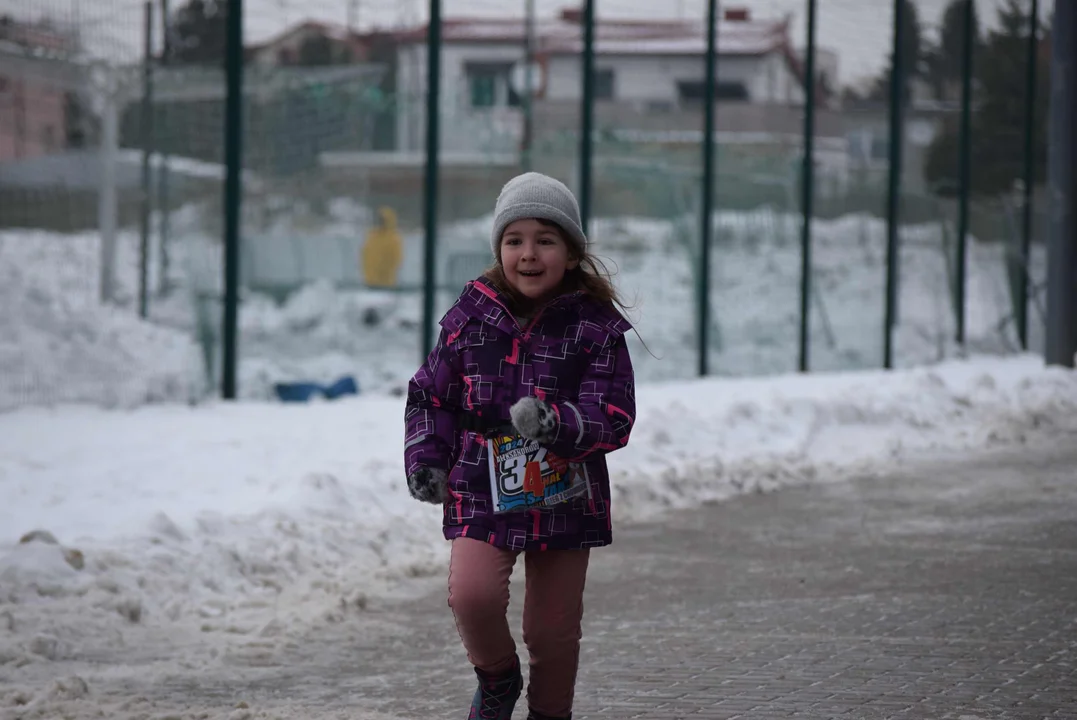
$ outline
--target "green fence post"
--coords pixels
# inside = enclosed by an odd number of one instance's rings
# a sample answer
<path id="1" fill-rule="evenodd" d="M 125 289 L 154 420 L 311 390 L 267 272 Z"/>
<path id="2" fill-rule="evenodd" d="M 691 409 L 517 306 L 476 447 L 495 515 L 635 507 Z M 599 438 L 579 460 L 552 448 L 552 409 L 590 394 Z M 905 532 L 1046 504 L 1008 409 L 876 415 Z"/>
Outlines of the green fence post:
<path id="1" fill-rule="evenodd" d="M 810 307 L 812 271 L 812 222 L 814 195 L 814 120 L 816 96 L 815 91 L 816 30 L 817 0 L 807 0 L 808 23 L 807 28 L 807 44 L 805 70 L 805 100 L 803 126 L 804 142 L 801 189 L 802 193 L 802 239 L 801 318 L 799 345 L 799 372 L 807 372 L 809 368 L 810 344 Z"/>
<path id="2" fill-rule="evenodd" d="M 594 0 L 585 0 L 583 18 L 583 51 L 581 117 L 581 134 L 579 148 L 579 200 L 583 232 L 587 233 L 591 212 L 593 134 L 594 94 Z"/>
<path id="3" fill-rule="evenodd" d="M 1034 140 L 1036 116 L 1035 110 L 1037 77 L 1039 10 L 1039 0 L 1031 0 L 1031 9 L 1029 21 L 1029 36 L 1027 46 L 1024 139 L 1024 178 L 1022 220 L 1021 261 L 1021 271 L 1018 282 L 1017 328 L 1022 349 L 1027 351 L 1029 346 L 1028 331 L 1028 276 L 1031 258 L 1031 253 L 1034 187 L 1035 183 L 1035 151 Z"/>
<path id="4" fill-rule="evenodd" d="M 170 211 L 169 188 L 169 149 L 167 140 L 160 147 L 160 164 L 158 170 L 158 211 L 160 216 L 159 231 L 160 254 L 159 259 L 159 275 L 157 291 L 160 296 L 171 290 L 168 277 L 170 270 Z M 172 31 L 169 4 L 169 0 L 160 0 L 162 20 L 162 49 L 160 66 L 165 67 L 169 64 L 172 47 L 171 38 Z M 167 113 L 162 113 L 162 118 L 167 126 L 165 133 L 171 128 Z"/>
<path id="5" fill-rule="evenodd" d="M 1047 250 L 1047 310 L 1045 364 L 1074 368 L 1077 351 L 1077 3 L 1064 0 L 1055 4 L 1052 41 L 1051 86 L 1048 162 L 1048 194 L 1052 221 Z"/>
<path id="6" fill-rule="evenodd" d="M 139 277 L 138 299 L 139 317 L 146 318 L 148 314 L 148 270 L 149 266 L 150 222 L 152 207 L 152 193 L 151 161 L 153 150 L 153 62 L 153 3 L 148 1 L 144 3 L 144 51 L 140 133 L 142 148 L 140 214 Z"/>
<path id="7" fill-rule="evenodd" d="M 524 171 L 530 171 L 532 167 L 532 150 L 534 130 L 533 109 L 533 93 L 534 79 L 532 66 L 534 62 L 534 40 L 535 0 L 525 0 L 525 39 L 524 44 L 525 54 L 524 63 L 525 89 L 522 99 L 524 120 L 521 165 Z"/>
<path id="8" fill-rule="evenodd" d="M 972 82 L 974 0 L 965 0 L 963 11 L 963 64 L 960 154 L 960 190 L 958 212 L 958 218 L 956 272 L 956 341 L 964 345 L 966 338 L 966 274 L 967 243 L 969 224 L 969 202 L 971 175 L 971 104 Z"/>
<path id="9" fill-rule="evenodd" d="M 717 0 L 708 0 L 706 65 L 705 72 L 706 83 L 704 112 L 701 241 L 698 298 L 698 340 L 699 344 L 698 367 L 698 376 L 706 376 L 709 371 L 709 341 L 710 305 L 709 300 L 712 238 L 713 230 L 713 208 L 715 161 L 715 111 L 716 57 L 718 10 Z"/>
<path id="10" fill-rule="evenodd" d="M 424 191 L 424 218 L 425 224 L 424 247 L 424 287 L 422 333 L 421 346 L 423 360 L 427 357 L 433 348 L 435 287 L 436 283 L 436 267 L 438 183 L 439 115 L 441 32 L 441 0 L 430 0 L 430 14 L 427 37 L 427 70 L 426 157 Z"/>
<path id="11" fill-rule="evenodd" d="M 228 0 L 226 56 L 225 63 L 227 88 L 225 126 L 225 153 L 226 173 L 224 193 L 224 291 L 222 341 L 222 397 L 227 400 L 234 400 L 237 395 L 237 346 L 238 324 L 240 239 L 242 148 L 243 36 L 242 24 L 243 0 Z"/>
<path id="12" fill-rule="evenodd" d="M 890 370 L 893 366 L 893 331 L 896 316 L 898 243 L 903 142 L 904 70 L 905 57 L 903 48 L 905 32 L 904 3 L 908 0 L 894 0 L 894 17 L 892 62 L 890 84 L 890 119 L 889 176 L 887 202 L 887 254 L 884 332 L 884 367 Z"/>

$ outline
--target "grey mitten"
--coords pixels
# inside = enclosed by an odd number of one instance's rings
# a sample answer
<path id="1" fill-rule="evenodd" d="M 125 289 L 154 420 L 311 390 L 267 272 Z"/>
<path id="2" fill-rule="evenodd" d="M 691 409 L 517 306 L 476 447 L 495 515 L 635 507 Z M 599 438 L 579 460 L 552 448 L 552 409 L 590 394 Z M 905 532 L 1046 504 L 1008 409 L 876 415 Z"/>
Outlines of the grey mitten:
<path id="1" fill-rule="evenodd" d="M 442 504 L 448 498 L 447 481 L 447 474 L 444 470 L 422 466 L 407 477 L 408 488 L 411 496 L 420 501 L 435 504 Z"/>
<path id="2" fill-rule="evenodd" d="M 536 397 L 522 397 L 510 409 L 510 415 L 513 426 L 525 438 L 536 441 L 542 444 L 548 444 L 555 439 L 557 432 L 557 417 L 548 404 Z"/>

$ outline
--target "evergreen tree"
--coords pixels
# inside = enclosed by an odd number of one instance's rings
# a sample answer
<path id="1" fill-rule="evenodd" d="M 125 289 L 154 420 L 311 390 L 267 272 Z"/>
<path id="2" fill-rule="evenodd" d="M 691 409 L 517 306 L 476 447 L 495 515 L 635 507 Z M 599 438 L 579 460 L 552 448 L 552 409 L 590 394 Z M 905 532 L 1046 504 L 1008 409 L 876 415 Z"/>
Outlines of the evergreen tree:
<path id="1" fill-rule="evenodd" d="M 227 30 L 228 0 L 190 0 L 176 11 L 172 25 L 173 46 L 171 48 L 171 61 L 177 64 L 223 64 L 227 45 Z"/>
<path id="2" fill-rule="evenodd" d="M 1009 0 L 999 15 L 999 29 L 989 34 L 977 70 L 980 97 L 973 131 L 978 137 L 975 157 L 977 179 L 985 192 L 1001 192 L 1010 190 L 1015 180 L 1022 178 L 1026 107 L 1024 102 L 1027 80 L 1027 50 L 1029 21 L 1027 12 L 1017 0 Z M 1046 127 L 1050 90 L 1050 75 L 1048 65 L 1043 57 L 1038 63 L 1033 126 L 1035 155 L 1039 179 L 1045 178 L 1047 143 Z"/>
<path id="3" fill-rule="evenodd" d="M 989 33 L 974 61 L 976 88 L 971 141 L 973 171 L 971 177 L 971 191 L 977 195 L 995 195 L 1011 191 L 1024 172 L 1024 136 L 1028 30 L 1029 24 L 1027 13 L 1017 0 L 1007 0 L 1007 4 L 999 11 L 999 27 Z M 959 117 L 950 117 L 929 149 L 925 171 L 929 183 L 938 187 L 945 194 L 957 190 L 960 153 Z M 1042 182 L 1046 176 L 1047 134 L 1046 130 L 1050 81 L 1046 58 L 1039 54 L 1033 125 L 1036 182 Z"/>
<path id="4" fill-rule="evenodd" d="M 924 64 L 925 74 L 931 86 L 935 99 L 954 101 L 960 99 L 960 89 L 964 68 L 964 20 L 965 0 L 951 0 L 943 15 L 938 45 L 925 50 Z M 975 2 L 972 2 L 973 54 L 978 54 L 982 48 L 982 35 Z"/>
<path id="5" fill-rule="evenodd" d="M 902 46 L 904 70 L 902 97 L 908 102 L 910 95 L 910 88 L 913 81 L 922 74 L 923 44 L 923 34 L 917 7 L 911 0 L 903 0 L 903 41 Z M 887 66 L 876 80 L 869 94 L 870 99 L 881 102 L 889 101 L 893 62 L 892 51 Z"/>

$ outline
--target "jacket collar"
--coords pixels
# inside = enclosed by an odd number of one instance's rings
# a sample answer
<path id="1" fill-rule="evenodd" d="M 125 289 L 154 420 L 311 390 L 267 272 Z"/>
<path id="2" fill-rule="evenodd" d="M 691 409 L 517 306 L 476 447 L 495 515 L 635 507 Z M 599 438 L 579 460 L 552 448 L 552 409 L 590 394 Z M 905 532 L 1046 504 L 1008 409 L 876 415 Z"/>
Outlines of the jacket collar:
<path id="1" fill-rule="evenodd" d="M 508 297 L 496 288 L 492 282 L 483 275 L 467 284 L 463 296 L 467 299 L 472 310 L 487 323 L 510 333 L 522 331 L 510 310 L 510 303 Z M 579 303 L 584 294 L 580 290 L 559 295 L 536 309 L 533 319 L 554 309 L 570 307 Z"/>
<path id="2" fill-rule="evenodd" d="M 510 312 L 507 298 L 495 288 L 491 282 L 483 276 L 468 283 L 454 305 L 441 320 L 440 325 L 451 333 L 459 333 L 467 323 L 475 320 L 497 328 L 509 335 L 522 336 L 524 332 Z M 551 312 L 562 312 L 575 309 L 591 324 L 599 326 L 609 333 L 622 335 L 632 328 L 631 324 L 614 307 L 595 303 L 584 310 L 582 306 L 593 302 L 584 292 L 575 291 L 558 296 L 541 308 L 532 322 L 536 322 L 539 317 L 548 318 Z"/>

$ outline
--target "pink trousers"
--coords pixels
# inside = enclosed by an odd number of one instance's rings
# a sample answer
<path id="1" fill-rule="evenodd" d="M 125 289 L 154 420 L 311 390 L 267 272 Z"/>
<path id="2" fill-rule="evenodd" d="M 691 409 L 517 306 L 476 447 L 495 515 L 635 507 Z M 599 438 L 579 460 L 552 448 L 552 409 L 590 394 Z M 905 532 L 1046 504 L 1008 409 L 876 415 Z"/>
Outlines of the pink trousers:
<path id="1" fill-rule="evenodd" d="M 568 716 L 572 710 L 580 644 L 584 589 L 590 551 L 585 550 L 553 550 L 525 553 L 526 582 L 523 615 L 523 639 L 529 654 L 529 682 L 527 696 L 529 708 L 545 715 L 556 717 Z M 448 589 L 448 603 L 453 612 L 458 630 L 471 663 L 484 672 L 499 674 L 512 668 L 516 655 L 516 647 L 507 622 L 510 576 L 519 553 L 500 549 L 479 540 L 463 537 L 452 541 Z"/>

